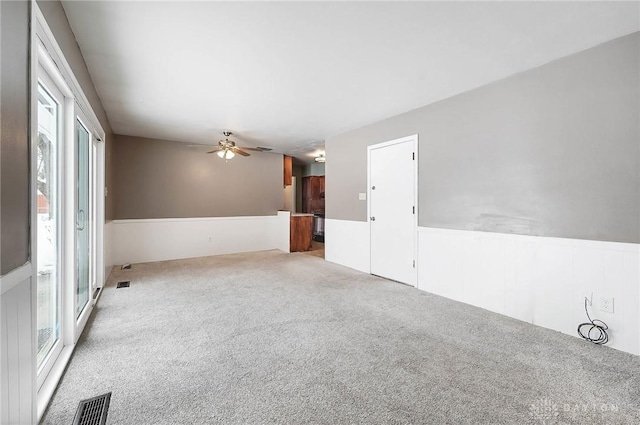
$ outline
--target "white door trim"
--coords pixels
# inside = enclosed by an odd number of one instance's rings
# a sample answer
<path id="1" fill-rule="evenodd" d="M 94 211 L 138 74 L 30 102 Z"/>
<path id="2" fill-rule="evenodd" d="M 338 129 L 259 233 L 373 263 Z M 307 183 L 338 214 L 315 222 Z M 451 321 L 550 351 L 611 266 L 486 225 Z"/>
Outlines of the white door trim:
<path id="1" fill-rule="evenodd" d="M 407 142 L 413 142 L 414 159 L 413 163 L 414 185 L 413 199 L 414 198 L 415 213 L 413 217 L 413 225 L 414 229 L 413 234 L 414 270 L 414 286 L 417 287 L 418 281 L 418 217 L 419 213 L 418 196 L 418 175 L 419 147 L 419 138 L 418 134 L 414 134 L 408 136 L 372 145 L 367 146 L 367 222 L 370 228 L 371 222 L 371 153 L 373 150 Z M 370 260 L 371 262 L 371 237 L 369 241 Z"/>

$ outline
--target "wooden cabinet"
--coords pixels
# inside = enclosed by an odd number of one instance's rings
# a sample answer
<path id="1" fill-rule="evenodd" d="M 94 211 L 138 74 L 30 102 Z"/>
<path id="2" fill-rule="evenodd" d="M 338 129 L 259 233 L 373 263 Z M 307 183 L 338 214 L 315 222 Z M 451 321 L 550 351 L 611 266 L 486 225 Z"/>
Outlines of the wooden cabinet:
<path id="1" fill-rule="evenodd" d="M 313 224 L 313 215 L 307 214 L 292 214 L 290 220 L 290 251 L 293 252 L 307 251 L 311 249 L 312 244 Z"/>
<path id="2" fill-rule="evenodd" d="M 283 182 L 284 186 L 288 186 L 292 185 L 292 157 L 288 156 L 285 155 L 283 159 L 284 161 L 283 173 L 284 179 L 283 178 L 284 184 Z"/>
<path id="3" fill-rule="evenodd" d="M 302 178 L 302 212 L 306 213 L 325 212 L 325 176 L 311 176 Z"/>

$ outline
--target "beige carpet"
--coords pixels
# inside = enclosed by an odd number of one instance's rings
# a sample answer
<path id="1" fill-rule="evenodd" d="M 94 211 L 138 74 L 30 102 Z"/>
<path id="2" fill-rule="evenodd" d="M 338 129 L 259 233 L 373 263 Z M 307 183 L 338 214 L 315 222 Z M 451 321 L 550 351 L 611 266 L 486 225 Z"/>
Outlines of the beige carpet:
<path id="1" fill-rule="evenodd" d="M 264 252 L 135 265 L 131 271 L 114 272 L 42 422 L 49 424 L 71 424 L 79 400 L 113 391 L 107 424 L 632 424 L 640 424 L 640 358 L 593 344 L 333 264 L 309 255 Z M 130 289 L 114 289 L 117 279 L 132 280 Z"/>

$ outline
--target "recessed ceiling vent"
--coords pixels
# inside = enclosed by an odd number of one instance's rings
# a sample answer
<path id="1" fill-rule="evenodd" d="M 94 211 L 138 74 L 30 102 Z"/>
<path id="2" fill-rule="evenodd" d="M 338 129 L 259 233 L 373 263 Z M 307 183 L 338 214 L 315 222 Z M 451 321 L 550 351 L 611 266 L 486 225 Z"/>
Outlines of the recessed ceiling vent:
<path id="1" fill-rule="evenodd" d="M 111 392 L 93 398 L 80 401 L 74 420 L 73 425 L 102 425 L 106 424 L 107 414 L 110 402 Z"/>

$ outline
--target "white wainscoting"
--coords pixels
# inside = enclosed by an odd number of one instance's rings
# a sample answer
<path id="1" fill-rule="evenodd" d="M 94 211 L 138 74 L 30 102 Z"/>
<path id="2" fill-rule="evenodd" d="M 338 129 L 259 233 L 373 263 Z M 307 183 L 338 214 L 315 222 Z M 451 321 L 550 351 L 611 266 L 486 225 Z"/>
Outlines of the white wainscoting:
<path id="1" fill-rule="evenodd" d="M 368 222 L 345 220 L 325 219 L 325 260 L 346 266 L 366 273 L 370 273 L 370 228 Z"/>
<path id="2" fill-rule="evenodd" d="M 272 231 L 274 232 L 273 237 L 276 244 L 276 248 L 282 251 L 289 253 L 290 251 L 290 220 L 291 212 L 287 211 L 278 211 L 277 216 L 277 221 L 275 226 L 272 226 Z"/>
<path id="3" fill-rule="evenodd" d="M 577 336 L 576 329 L 579 324 L 587 321 L 584 310 L 584 296 L 593 294 L 592 318 L 599 318 L 610 326 L 610 341 L 607 345 L 636 355 L 640 355 L 640 245 L 634 244 L 526 236 L 472 231 L 439 229 L 419 227 L 419 289 L 571 335 Z M 606 313 L 599 310 L 601 296 L 614 298 L 614 313 Z"/>
<path id="4" fill-rule="evenodd" d="M 1 299 L 0 304 L 0 411 L 0 424 L 27 424 L 36 422 L 35 397 L 35 338 L 32 326 L 34 322 L 34 312 L 32 306 L 32 267 L 30 262 L 0 278 Z"/>
<path id="5" fill-rule="evenodd" d="M 105 269 L 104 274 L 104 280 L 103 284 L 108 280 L 111 270 L 114 265 L 113 258 L 113 221 L 109 221 L 104 224 L 103 236 L 104 240 L 103 254 L 104 252 L 104 265 Z"/>
<path id="6" fill-rule="evenodd" d="M 123 220 L 112 220 L 112 264 L 149 262 L 264 250 L 279 249 L 288 252 L 289 244 L 289 216 L 287 212 L 279 215 L 269 216 L 196 218 Z"/>

